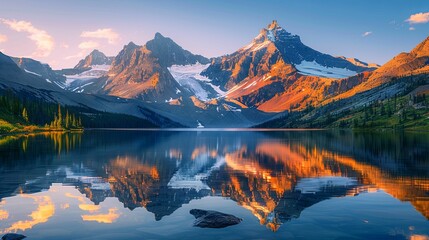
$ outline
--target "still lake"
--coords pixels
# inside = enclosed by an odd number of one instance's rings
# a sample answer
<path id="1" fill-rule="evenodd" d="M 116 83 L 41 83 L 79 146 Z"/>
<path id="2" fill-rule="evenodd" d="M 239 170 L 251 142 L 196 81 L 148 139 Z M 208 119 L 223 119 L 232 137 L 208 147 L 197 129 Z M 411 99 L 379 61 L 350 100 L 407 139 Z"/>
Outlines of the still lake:
<path id="1" fill-rule="evenodd" d="M 21 233 L 32 239 L 287 239 L 429 239 L 429 133 L 356 133 L 344 131 L 225 131 L 221 130 L 203 131 L 190 130 L 186 131 L 93 130 L 82 133 L 44 134 L 0 137 L 0 236 L 8 232 Z M 193 227 L 194 218 L 189 212 L 193 208 L 220 211 L 244 219 L 240 224 L 220 229 L 213 229 Z"/>

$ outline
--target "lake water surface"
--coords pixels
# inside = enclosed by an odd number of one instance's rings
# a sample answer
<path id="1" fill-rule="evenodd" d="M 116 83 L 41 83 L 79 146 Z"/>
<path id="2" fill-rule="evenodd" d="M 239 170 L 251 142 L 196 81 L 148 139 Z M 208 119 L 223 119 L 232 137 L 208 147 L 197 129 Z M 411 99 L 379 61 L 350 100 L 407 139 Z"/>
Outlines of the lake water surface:
<path id="1" fill-rule="evenodd" d="M 322 239 L 429 239 L 429 134 L 413 133 L 359 133 L 335 131 L 133 131 L 106 131 L 95 130 L 82 133 L 48 134 L 0 137 L 0 235 L 9 232 L 23 233 L 30 239 Z M 205 229 L 193 227 L 194 217 L 188 212 L 194 208 L 220 211 L 244 219 L 240 224 L 221 229 Z"/>

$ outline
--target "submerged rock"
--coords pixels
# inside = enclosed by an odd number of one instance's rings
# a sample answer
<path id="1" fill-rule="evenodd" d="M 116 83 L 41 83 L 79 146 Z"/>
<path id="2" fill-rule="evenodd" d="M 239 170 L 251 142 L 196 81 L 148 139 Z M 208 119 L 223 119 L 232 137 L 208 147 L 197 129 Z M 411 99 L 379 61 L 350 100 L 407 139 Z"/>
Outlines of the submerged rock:
<path id="1" fill-rule="evenodd" d="M 196 209 L 193 209 L 189 212 L 197 219 L 194 222 L 194 226 L 204 228 L 222 228 L 238 224 L 242 221 L 242 219 L 232 215 L 219 212 L 215 211 Z"/>
<path id="2" fill-rule="evenodd" d="M 20 240 L 26 238 L 26 236 L 19 234 L 11 233 L 7 233 L 9 234 L 5 234 L 1 239 L 2 240 Z"/>

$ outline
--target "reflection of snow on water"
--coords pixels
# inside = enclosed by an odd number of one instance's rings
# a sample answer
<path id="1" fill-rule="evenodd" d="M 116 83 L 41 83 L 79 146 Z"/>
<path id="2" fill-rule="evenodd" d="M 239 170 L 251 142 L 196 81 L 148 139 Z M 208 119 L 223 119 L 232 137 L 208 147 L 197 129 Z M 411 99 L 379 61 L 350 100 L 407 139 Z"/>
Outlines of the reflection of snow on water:
<path id="1" fill-rule="evenodd" d="M 305 178 L 300 180 L 296 186 L 295 189 L 300 191 L 303 193 L 312 193 L 319 192 L 324 189 L 322 188 L 337 186 L 350 186 L 357 185 L 357 180 L 352 178 L 344 177 L 321 177 L 317 178 Z"/>

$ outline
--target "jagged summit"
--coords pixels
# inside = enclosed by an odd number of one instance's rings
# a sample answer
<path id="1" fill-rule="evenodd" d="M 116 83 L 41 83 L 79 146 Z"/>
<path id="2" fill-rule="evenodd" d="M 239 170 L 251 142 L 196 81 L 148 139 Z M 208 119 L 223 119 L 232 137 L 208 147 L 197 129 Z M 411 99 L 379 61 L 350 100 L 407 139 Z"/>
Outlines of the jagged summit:
<path id="1" fill-rule="evenodd" d="M 103 53 L 100 51 L 96 49 L 94 49 L 89 55 L 85 57 L 85 59 L 80 60 L 78 64 L 73 68 L 78 69 L 87 69 L 92 67 L 90 66 L 99 65 L 110 65 L 112 61 L 113 58 L 112 57 L 108 57 Z"/>
<path id="2" fill-rule="evenodd" d="M 156 31 L 154 38 L 155 39 L 161 39 L 165 38 L 161 33 L 157 32 Z"/>
<path id="3" fill-rule="evenodd" d="M 277 28 L 281 28 L 280 27 L 278 24 L 277 20 L 273 20 L 272 23 L 270 23 L 267 27 L 268 30 L 272 30 Z"/>
<path id="4" fill-rule="evenodd" d="M 161 33 L 157 32 L 152 40 L 150 40 L 143 46 L 139 46 L 131 42 L 123 48 L 115 58 L 110 69 L 108 74 L 109 78 L 107 83 L 103 87 L 105 92 L 117 96 L 131 98 L 136 98 L 153 101 L 164 101 L 173 98 L 178 98 L 178 92 L 182 92 L 181 87 L 169 72 L 167 68 L 176 65 L 187 65 L 199 63 L 204 64 L 210 63 L 208 59 L 202 56 L 193 54 L 177 44 L 171 39 L 162 35 Z"/>
<path id="5" fill-rule="evenodd" d="M 139 46 L 132 41 L 131 40 L 128 44 L 124 45 L 124 49 L 126 47 L 137 47 Z"/>
<path id="6" fill-rule="evenodd" d="M 417 45 L 411 52 L 412 55 L 413 53 L 417 57 L 429 56 L 429 37 L 427 37 L 424 41 Z"/>
<path id="7" fill-rule="evenodd" d="M 270 42 L 274 43 L 284 41 L 288 39 L 294 39 L 299 41 L 300 43 L 300 39 L 298 35 L 293 35 L 280 26 L 276 20 L 273 20 L 273 22 L 267 25 L 267 28 L 263 28 L 260 32 L 258 36 L 257 36 L 253 39 L 252 43 L 245 47 L 243 48 L 246 49 L 250 49 L 254 44 L 258 44 L 265 43 L 267 46 Z M 259 49 L 257 45 L 256 47 L 258 49 Z"/>
<path id="8" fill-rule="evenodd" d="M 169 37 L 164 37 L 161 33 L 157 32 L 152 40 L 148 41 L 145 45 L 146 48 L 153 53 L 153 55 L 157 56 L 159 62 L 162 66 L 169 67 L 173 65 L 181 65 L 194 64 L 197 62 L 205 64 L 210 62 L 208 59 L 200 55 L 195 55 L 188 51 L 184 49 L 176 43 Z"/>

